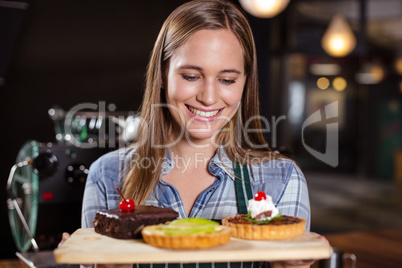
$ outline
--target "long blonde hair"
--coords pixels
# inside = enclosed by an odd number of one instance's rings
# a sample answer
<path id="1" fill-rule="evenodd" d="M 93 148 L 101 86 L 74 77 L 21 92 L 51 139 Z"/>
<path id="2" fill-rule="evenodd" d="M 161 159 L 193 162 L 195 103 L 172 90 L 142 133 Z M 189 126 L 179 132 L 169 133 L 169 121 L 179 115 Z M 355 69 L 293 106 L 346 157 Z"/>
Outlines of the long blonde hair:
<path id="1" fill-rule="evenodd" d="M 145 201 L 160 177 L 163 160 L 166 154 L 166 145 L 169 141 L 169 133 L 172 126 L 173 120 L 167 109 L 155 109 L 156 105 L 166 104 L 162 80 L 170 59 L 175 50 L 195 32 L 202 29 L 228 29 L 236 35 L 243 49 L 245 70 L 247 79 L 243 93 L 240 108 L 228 124 L 230 131 L 223 131 L 218 136 L 218 144 L 225 144 L 225 150 L 230 160 L 242 160 L 247 162 L 249 157 L 265 158 L 272 155 L 261 131 L 246 132 L 242 124 L 251 118 L 256 120 L 250 121 L 248 127 L 254 130 L 261 130 L 261 124 L 259 117 L 259 102 L 256 53 L 252 32 L 247 20 L 242 12 L 233 3 L 222 0 L 196 0 L 185 3 L 173 11 L 165 21 L 156 40 L 147 70 L 145 92 L 141 108 L 141 114 L 142 126 L 139 131 L 135 154 L 132 160 L 132 164 L 125 180 L 122 190 L 125 196 L 133 198 L 137 204 L 141 204 Z M 148 159 L 147 169 L 138 164 L 144 159 Z M 258 145 L 260 149 L 256 150 L 254 145 Z"/>

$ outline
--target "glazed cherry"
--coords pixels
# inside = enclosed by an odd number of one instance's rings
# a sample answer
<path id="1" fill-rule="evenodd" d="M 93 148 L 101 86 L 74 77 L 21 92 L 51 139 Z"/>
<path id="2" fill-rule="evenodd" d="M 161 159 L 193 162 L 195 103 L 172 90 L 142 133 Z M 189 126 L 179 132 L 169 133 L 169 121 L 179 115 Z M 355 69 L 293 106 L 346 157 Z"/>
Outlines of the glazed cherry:
<path id="1" fill-rule="evenodd" d="M 119 206 L 120 210 L 125 211 L 134 211 L 135 209 L 135 204 L 133 199 L 126 199 L 122 194 L 120 190 L 119 190 L 117 186 L 116 189 L 119 193 L 123 199 L 123 201 L 121 201 Z"/>
<path id="2" fill-rule="evenodd" d="M 261 191 L 260 191 L 255 194 L 254 199 L 256 201 L 261 201 L 262 199 L 266 200 L 267 198 L 265 193 Z"/>
<path id="3" fill-rule="evenodd" d="M 119 206 L 120 210 L 125 211 L 134 211 L 135 209 L 135 204 L 133 200 L 131 199 L 128 199 L 121 201 Z"/>

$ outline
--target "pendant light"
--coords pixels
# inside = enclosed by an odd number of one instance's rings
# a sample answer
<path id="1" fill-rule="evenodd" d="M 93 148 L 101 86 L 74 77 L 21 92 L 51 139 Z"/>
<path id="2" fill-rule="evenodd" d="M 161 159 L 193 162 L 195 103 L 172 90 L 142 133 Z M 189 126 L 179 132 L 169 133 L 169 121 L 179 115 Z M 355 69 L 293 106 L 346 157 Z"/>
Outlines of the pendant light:
<path id="1" fill-rule="evenodd" d="M 245 10 L 252 15 L 256 17 L 263 18 L 271 18 L 275 16 L 281 12 L 286 8 L 289 3 L 290 0 L 239 0 L 239 2 L 243 8 Z"/>
<path id="2" fill-rule="evenodd" d="M 356 81 L 360 84 L 367 84 L 365 85 L 373 84 L 377 84 L 381 82 L 384 78 L 385 76 L 385 70 L 382 64 L 381 64 L 377 62 L 367 62 L 362 65 L 362 66 L 358 73 L 356 73 L 355 77 Z"/>
<path id="3" fill-rule="evenodd" d="M 354 35 L 352 30 L 343 16 L 337 14 L 332 19 L 328 28 L 324 34 L 322 38 L 321 43 L 323 48 L 329 56 L 339 57 L 343 57 L 347 55 L 352 52 L 356 45 L 356 39 Z"/>

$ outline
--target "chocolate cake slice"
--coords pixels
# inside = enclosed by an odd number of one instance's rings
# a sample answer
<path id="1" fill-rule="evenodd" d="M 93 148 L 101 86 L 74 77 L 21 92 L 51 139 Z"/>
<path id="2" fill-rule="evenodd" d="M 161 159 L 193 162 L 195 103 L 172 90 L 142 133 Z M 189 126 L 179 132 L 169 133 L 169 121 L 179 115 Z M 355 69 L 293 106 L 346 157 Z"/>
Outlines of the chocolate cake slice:
<path id="1" fill-rule="evenodd" d="M 134 211 L 123 211 L 118 208 L 97 212 L 94 222 L 95 232 L 100 234 L 119 239 L 130 239 L 141 238 L 141 232 L 142 228 L 149 225 L 153 225 L 163 223 L 174 220 L 178 217 L 178 213 L 172 209 L 168 208 L 164 208 L 153 206 L 139 205 L 136 206 Z"/>

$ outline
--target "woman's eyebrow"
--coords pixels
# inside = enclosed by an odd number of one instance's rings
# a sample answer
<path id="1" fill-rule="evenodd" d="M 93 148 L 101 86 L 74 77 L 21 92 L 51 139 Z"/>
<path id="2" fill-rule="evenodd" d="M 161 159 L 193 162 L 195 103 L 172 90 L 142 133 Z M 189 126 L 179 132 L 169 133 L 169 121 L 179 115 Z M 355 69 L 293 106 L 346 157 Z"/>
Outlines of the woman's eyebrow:
<path id="1" fill-rule="evenodd" d="M 179 69 L 188 69 L 200 71 L 204 71 L 202 70 L 204 69 L 198 66 L 192 65 L 182 65 L 184 66 L 180 66 Z M 224 69 L 218 72 L 221 73 L 232 73 L 241 74 L 241 71 L 240 71 L 236 69 Z"/>
<path id="2" fill-rule="evenodd" d="M 203 69 L 201 67 L 193 65 L 183 65 L 178 68 L 179 69 L 190 69 L 194 70 L 203 71 Z"/>
<path id="3" fill-rule="evenodd" d="M 241 74 L 241 71 L 240 71 L 236 69 L 225 69 L 219 72 L 220 73 L 232 73 Z"/>

